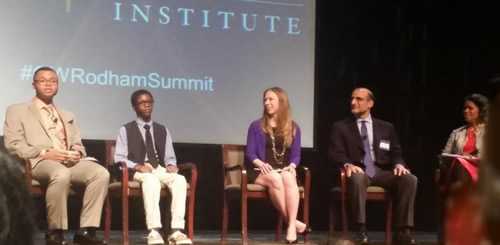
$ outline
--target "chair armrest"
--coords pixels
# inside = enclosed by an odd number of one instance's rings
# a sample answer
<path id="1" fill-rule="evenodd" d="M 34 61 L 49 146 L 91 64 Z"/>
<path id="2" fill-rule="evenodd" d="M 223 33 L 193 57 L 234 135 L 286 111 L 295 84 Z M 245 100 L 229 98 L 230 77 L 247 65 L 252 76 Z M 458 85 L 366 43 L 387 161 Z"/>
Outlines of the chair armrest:
<path id="1" fill-rule="evenodd" d="M 436 157 L 438 165 L 437 167 L 440 168 L 438 167 L 444 166 L 445 163 L 446 165 L 446 159 L 444 159 L 444 158 L 441 154 L 437 154 L 439 155 L 436 155 Z"/>
<path id="2" fill-rule="evenodd" d="M 122 175 L 122 178 L 125 178 L 125 176 L 128 180 L 128 177 L 129 173 L 128 168 L 125 162 L 118 162 L 114 164 L 118 164 L 120 166 Z"/>
<path id="3" fill-rule="evenodd" d="M 32 174 L 31 161 L 30 163 L 29 159 L 22 159 L 22 161 L 24 164 L 24 174 L 26 183 L 28 188 L 31 189 L 32 183 Z"/>
<path id="4" fill-rule="evenodd" d="M 340 170 L 340 184 L 341 190 L 343 194 L 343 196 L 346 191 L 347 185 L 346 172 L 344 167 L 341 167 Z"/>
<path id="5" fill-rule="evenodd" d="M 241 189 L 242 195 L 246 195 L 247 192 L 248 180 L 247 170 L 245 168 L 241 168 Z"/>
<path id="6" fill-rule="evenodd" d="M 195 164 L 191 162 L 187 162 L 185 163 L 181 163 L 177 165 L 178 169 L 181 171 L 192 171 L 192 170 L 197 168 Z"/>
<path id="7" fill-rule="evenodd" d="M 434 181 L 439 187 L 440 183 L 441 175 L 441 171 L 440 169 L 436 169 L 434 175 Z"/>
<path id="8" fill-rule="evenodd" d="M 444 157 L 440 154 L 437 155 L 438 164 L 434 172 L 434 182 L 438 190 L 442 190 L 447 187 L 446 186 L 446 182 L 448 181 L 448 176 L 450 172 L 450 168 L 452 165 L 452 161 L 448 158 Z"/>
<path id="9" fill-rule="evenodd" d="M 309 183 L 310 185 L 311 179 L 311 172 L 309 168 L 305 166 L 299 165 L 296 169 L 298 179 L 300 182 L 300 183 L 304 185 L 304 187 Z"/>
<path id="10" fill-rule="evenodd" d="M 311 172 L 308 167 L 300 165 L 297 169 L 298 175 L 302 178 L 304 191 L 304 198 L 305 200 L 309 200 L 310 191 L 311 187 Z"/>
<path id="11" fill-rule="evenodd" d="M 122 195 L 123 197 L 127 197 L 129 194 L 129 183 L 128 185 L 129 179 L 129 173 L 128 168 L 125 162 L 119 162 L 114 164 L 118 164 L 121 166 L 122 178 L 121 180 L 122 184 Z"/>
<path id="12" fill-rule="evenodd" d="M 182 175 L 187 176 L 188 182 L 192 186 L 190 187 L 195 188 L 196 186 L 198 174 L 197 168 L 196 164 L 195 164 L 191 162 L 185 162 L 187 163 L 182 163 L 177 165 L 178 169 L 179 169 L 179 173 L 184 174 Z"/>
<path id="13" fill-rule="evenodd" d="M 194 173 L 192 172 L 197 172 L 197 168 L 196 164 L 189 162 L 185 162 L 187 163 L 181 163 L 177 165 L 178 169 L 181 174 L 190 176 Z"/>

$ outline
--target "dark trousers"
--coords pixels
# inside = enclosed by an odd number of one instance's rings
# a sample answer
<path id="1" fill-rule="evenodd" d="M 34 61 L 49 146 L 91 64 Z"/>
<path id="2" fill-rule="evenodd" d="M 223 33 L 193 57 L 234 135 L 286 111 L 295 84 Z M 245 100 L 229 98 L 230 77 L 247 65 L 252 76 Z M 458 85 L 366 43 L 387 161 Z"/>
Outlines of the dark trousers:
<path id="1" fill-rule="evenodd" d="M 361 224 L 366 224 L 366 199 L 368 186 L 379 186 L 389 191 L 394 202 L 393 207 L 395 207 L 395 227 L 413 227 L 414 223 L 414 204 L 417 187 L 417 177 L 412 174 L 397 176 L 391 171 L 378 170 L 373 178 L 368 177 L 366 174 L 352 174 L 347 180 L 347 198 L 350 205 L 351 220 L 356 223 Z"/>

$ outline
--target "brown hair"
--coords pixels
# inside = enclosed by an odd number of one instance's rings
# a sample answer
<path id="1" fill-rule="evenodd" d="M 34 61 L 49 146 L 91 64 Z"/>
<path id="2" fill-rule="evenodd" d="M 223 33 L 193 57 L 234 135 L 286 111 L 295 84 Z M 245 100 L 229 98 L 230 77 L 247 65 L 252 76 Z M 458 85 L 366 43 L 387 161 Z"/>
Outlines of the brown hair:
<path id="1" fill-rule="evenodd" d="M 273 92 L 277 95 L 279 103 L 279 108 L 276 117 L 276 125 L 277 123 L 276 131 L 276 135 L 284 137 L 284 145 L 288 147 L 292 144 L 293 138 L 295 134 L 295 129 L 294 124 L 291 117 L 291 110 L 287 93 L 283 89 L 279 87 L 273 87 L 266 89 L 263 93 L 263 98 L 265 98 L 265 94 L 269 91 Z M 269 122 L 270 120 L 270 115 L 267 114 L 264 107 L 261 122 L 261 126 L 264 132 L 268 134 L 272 134 L 273 132 Z"/>

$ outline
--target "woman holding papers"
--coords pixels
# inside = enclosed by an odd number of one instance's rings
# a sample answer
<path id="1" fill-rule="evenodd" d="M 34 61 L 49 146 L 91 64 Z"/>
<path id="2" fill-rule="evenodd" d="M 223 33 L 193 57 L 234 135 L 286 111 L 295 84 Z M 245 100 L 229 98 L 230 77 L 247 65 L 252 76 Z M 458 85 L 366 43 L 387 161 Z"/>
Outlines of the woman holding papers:
<path id="1" fill-rule="evenodd" d="M 457 183 L 466 184 L 476 183 L 478 178 L 478 166 L 481 155 L 481 152 L 483 144 L 483 139 L 485 132 L 485 127 L 488 111 L 488 100 L 485 96 L 478 94 L 472 94 L 465 97 L 464 102 L 464 110 L 463 112 L 466 125 L 463 126 L 452 131 L 441 156 L 452 159 L 449 169 L 447 181 L 449 185 Z"/>

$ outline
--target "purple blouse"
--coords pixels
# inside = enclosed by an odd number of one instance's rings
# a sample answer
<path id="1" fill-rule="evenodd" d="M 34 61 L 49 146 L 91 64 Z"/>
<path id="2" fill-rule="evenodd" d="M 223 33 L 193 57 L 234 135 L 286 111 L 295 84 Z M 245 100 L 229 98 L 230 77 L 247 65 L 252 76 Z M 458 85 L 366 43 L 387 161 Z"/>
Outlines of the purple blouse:
<path id="1" fill-rule="evenodd" d="M 248 128 L 246 150 L 245 156 L 248 167 L 253 167 L 253 160 L 259 159 L 265 162 L 266 157 L 265 154 L 266 138 L 265 133 L 260 126 L 261 118 L 252 122 Z M 299 126 L 294 122 L 293 123 L 296 131 L 292 143 L 290 147 L 290 152 L 288 162 L 292 163 L 296 166 L 300 165 L 301 149 L 301 134 Z"/>

